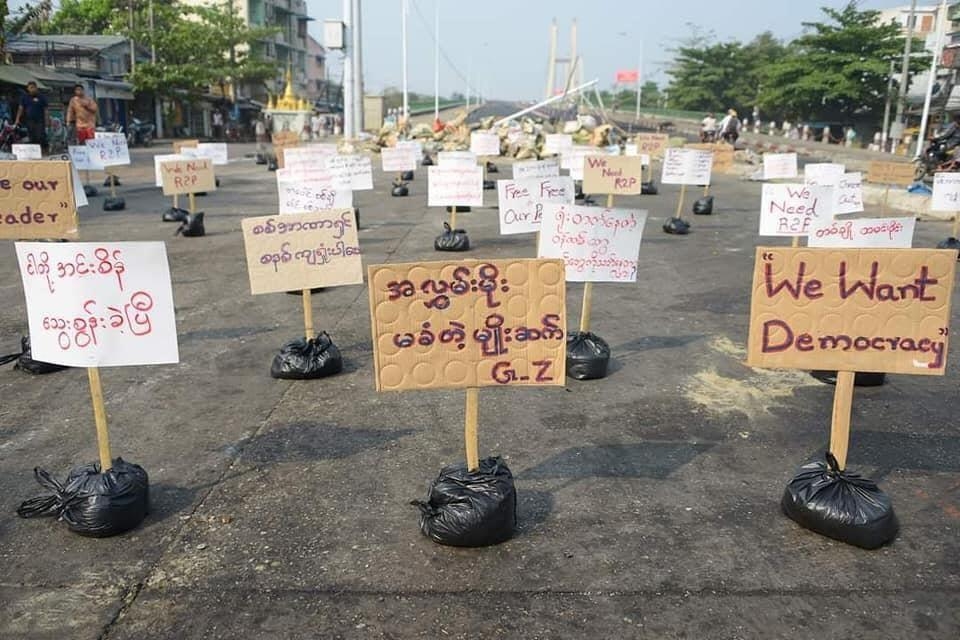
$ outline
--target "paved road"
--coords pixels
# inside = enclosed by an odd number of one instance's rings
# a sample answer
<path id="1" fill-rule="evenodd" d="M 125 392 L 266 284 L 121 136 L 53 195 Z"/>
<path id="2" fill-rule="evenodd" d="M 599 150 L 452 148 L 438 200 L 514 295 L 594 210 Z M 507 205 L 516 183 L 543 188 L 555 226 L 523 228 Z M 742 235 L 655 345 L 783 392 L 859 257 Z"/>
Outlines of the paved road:
<path id="1" fill-rule="evenodd" d="M 665 236 L 659 227 L 673 209 L 678 190 L 664 187 L 659 196 L 623 198 L 617 205 L 650 209 L 638 283 L 595 287 L 594 327 L 613 346 L 614 360 L 609 378 L 552 389 L 506 389 L 481 391 L 481 452 L 504 455 L 518 478 L 520 529 L 516 538 L 495 548 L 475 550 L 443 548 L 420 536 L 410 499 L 421 498 L 439 468 L 462 457 L 462 392 L 374 393 L 366 290 L 361 286 L 334 288 L 316 296 L 316 323 L 331 333 L 348 360 L 344 374 L 319 382 L 272 381 L 267 368 L 277 347 L 300 331 L 299 299 L 284 295 L 250 296 L 239 229 L 241 218 L 275 210 L 273 175 L 244 159 L 224 169 L 222 190 L 199 200 L 207 216 L 207 238 L 179 239 L 158 217 L 166 202 L 151 185 L 145 152 L 134 154 L 139 168 L 123 172 L 128 211 L 103 214 L 97 201 L 82 213 L 82 240 L 168 240 L 182 360 L 180 365 L 105 369 L 103 373 L 114 453 L 143 465 L 151 474 L 153 510 L 143 526 L 128 535 L 102 540 L 77 537 L 52 521 L 16 519 L 14 509 L 39 491 L 30 474 L 35 465 L 63 474 L 70 466 L 97 458 L 85 376 L 79 369 L 36 379 L 4 367 L 0 380 L 0 637 L 21 639 L 302 638 L 687 638 L 691 639 L 920 638 L 954 640 L 960 633 L 960 438 L 956 432 L 958 358 L 953 358 L 945 378 L 893 376 L 884 387 L 856 391 L 850 464 L 881 483 L 894 500 L 903 527 L 899 539 L 889 547 L 869 553 L 807 533 L 779 514 L 778 498 L 796 466 L 823 450 L 828 436 L 832 391 L 799 372 L 753 371 L 743 366 L 759 185 L 719 178 L 716 216 L 696 218 L 691 236 Z M 409 199 L 389 198 L 389 177 L 377 173 L 375 191 L 357 193 L 364 227 L 360 235 L 366 263 L 430 260 L 443 213 L 426 207 L 423 176 L 418 174 Z M 498 237 L 495 210 L 486 207 L 460 217 L 475 246 L 470 257 L 533 256 L 532 236 Z M 8 242 L 0 251 L 0 343 L 12 348 L 26 322 L 13 248 Z M 916 245 L 929 246 L 946 234 L 946 223 L 922 223 Z M 569 286 L 573 323 L 582 289 Z"/>

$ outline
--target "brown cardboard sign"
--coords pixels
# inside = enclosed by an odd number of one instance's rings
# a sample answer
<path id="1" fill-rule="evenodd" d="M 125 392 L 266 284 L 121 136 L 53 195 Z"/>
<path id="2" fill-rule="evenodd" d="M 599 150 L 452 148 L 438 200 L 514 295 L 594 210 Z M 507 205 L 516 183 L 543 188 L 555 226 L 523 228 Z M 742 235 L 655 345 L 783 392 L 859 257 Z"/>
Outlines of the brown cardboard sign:
<path id="1" fill-rule="evenodd" d="M 866 181 L 873 183 L 891 185 L 907 186 L 911 184 L 915 181 L 914 173 L 915 169 L 914 165 L 909 163 L 898 162 L 870 161 Z"/>
<path id="2" fill-rule="evenodd" d="M 194 158 L 190 159 L 161 162 L 160 167 L 163 195 L 172 195 L 214 191 L 216 188 L 214 166 L 211 158 Z"/>
<path id="3" fill-rule="evenodd" d="M 275 155 L 277 160 L 278 168 L 284 168 L 285 166 L 283 150 L 287 148 L 299 146 L 300 138 L 296 132 L 288 131 L 281 131 L 272 134 L 272 143 Z"/>
<path id="4" fill-rule="evenodd" d="M 187 140 L 177 140 L 173 141 L 173 148 L 175 154 L 180 154 L 182 148 L 197 148 L 200 142 L 199 140 L 195 139 L 189 139 Z"/>
<path id="5" fill-rule="evenodd" d="M 956 251 L 920 249 L 848 249 L 757 247 L 756 254 L 751 309 L 747 364 L 756 367 L 896 373 L 922 375 L 943 375 L 946 364 L 951 300 L 956 262 Z"/>
<path id="6" fill-rule="evenodd" d="M 331 209 L 307 213 L 246 218 L 241 221 L 251 290 L 255 294 L 363 283 L 363 272 L 353 209 Z"/>
<path id="7" fill-rule="evenodd" d="M 734 146 L 722 143 L 697 143 L 685 144 L 683 148 L 700 150 L 712 152 L 712 172 L 727 172 L 732 168 L 734 161 Z"/>
<path id="8" fill-rule="evenodd" d="M 584 157 L 584 168 L 583 189 L 585 193 L 621 195 L 637 194 L 641 193 L 642 171 L 642 160 L 640 156 L 604 156 L 598 155 Z"/>
<path id="9" fill-rule="evenodd" d="M 550 259 L 509 259 L 488 261 L 466 260 L 369 266 L 368 275 L 377 391 L 494 386 L 542 385 L 560 386 L 564 385 L 566 353 L 565 277 L 563 260 Z"/>
<path id="10" fill-rule="evenodd" d="M 0 161 L 0 239 L 13 239 L 76 238 L 78 230 L 78 222 L 75 196 L 73 190 L 71 164 L 66 161 Z"/>
<path id="11" fill-rule="evenodd" d="M 656 133 L 637 133 L 634 138 L 638 150 L 638 154 L 644 155 L 648 155 L 652 158 L 662 158 L 664 151 L 667 147 L 669 142 L 669 135 Z"/>

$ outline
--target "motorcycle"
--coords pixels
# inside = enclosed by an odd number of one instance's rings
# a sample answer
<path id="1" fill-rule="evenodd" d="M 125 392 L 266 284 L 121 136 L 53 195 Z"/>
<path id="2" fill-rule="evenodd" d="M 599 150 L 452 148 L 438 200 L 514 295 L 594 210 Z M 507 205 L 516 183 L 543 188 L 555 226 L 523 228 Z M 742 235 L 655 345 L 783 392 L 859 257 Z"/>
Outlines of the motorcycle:
<path id="1" fill-rule="evenodd" d="M 25 127 L 21 126 L 16 126 L 10 123 L 5 122 L 0 130 L 0 151 L 7 153 L 12 153 L 12 145 L 20 143 L 27 138 L 27 131 Z"/>
<path id="2" fill-rule="evenodd" d="M 700 143 L 712 143 L 716 142 L 717 136 L 717 130 L 701 130 L 700 135 Z"/>
<path id="3" fill-rule="evenodd" d="M 137 118 L 132 118 L 132 122 L 128 127 L 127 139 L 129 147 L 140 145 L 147 147 L 152 146 L 155 129 L 155 125 L 150 122 L 140 120 Z"/>
<path id="4" fill-rule="evenodd" d="M 914 177 L 915 181 L 921 181 L 927 178 L 931 179 L 936 172 L 953 172 L 960 171 L 960 161 L 955 154 L 955 149 L 948 148 L 946 142 L 931 140 L 921 157 L 915 160 L 915 166 Z"/>

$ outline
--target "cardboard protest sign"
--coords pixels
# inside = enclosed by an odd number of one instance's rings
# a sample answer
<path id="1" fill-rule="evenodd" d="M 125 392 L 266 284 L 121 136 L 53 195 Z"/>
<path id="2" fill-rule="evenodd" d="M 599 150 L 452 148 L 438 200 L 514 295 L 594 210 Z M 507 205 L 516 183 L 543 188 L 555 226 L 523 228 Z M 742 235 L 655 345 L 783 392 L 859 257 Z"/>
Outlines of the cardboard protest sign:
<path id="1" fill-rule="evenodd" d="M 368 274 L 376 385 L 378 391 L 495 386 L 564 385 L 566 348 L 565 284 L 563 263 L 559 260 L 504 260 L 484 261 L 470 260 L 370 266 Z"/>
<path id="2" fill-rule="evenodd" d="M 206 157 L 210 158 L 215 166 L 225 165 L 229 164 L 228 150 L 227 143 L 221 142 L 210 142 L 208 143 L 200 143 L 195 147 L 196 151 L 202 157 Z"/>
<path id="3" fill-rule="evenodd" d="M 214 191 L 216 189 L 214 169 L 212 160 L 208 158 L 189 158 L 191 159 L 166 161 L 160 164 L 163 194 L 168 195 L 185 194 Z"/>
<path id="4" fill-rule="evenodd" d="M 329 209 L 293 215 L 246 218 L 241 221 L 252 295 L 256 294 L 363 283 L 363 276 L 360 251 L 352 209 Z"/>
<path id="5" fill-rule="evenodd" d="M 866 180 L 872 183 L 889 185 L 908 186 L 914 182 L 914 174 L 915 170 L 914 165 L 904 162 L 895 162 L 873 161 L 869 165 Z"/>
<path id="6" fill-rule="evenodd" d="M 832 220 L 833 216 L 831 209 L 834 198 L 833 187 L 798 184 L 764 184 L 762 190 L 759 236 L 805 237 L 814 219 Z"/>
<path id="7" fill-rule="evenodd" d="M 163 242 L 61 243 L 18 242 L 16 248 L 27 305 L 32 352 L 34 357 L 45 362 L 78 367 L 117 366 L 177 363 L 179 359 L 172 290 L 165 246 Z"/>
<path id="8" fill-rule="evenodd" d="M 113 166 L 127 165 L 131 163 L 126 137 L 123 133 L 113 132 L 96 132 L 94 139 L 85 141 L 91 161 L 99 168 L 105 168 Z"/>
<path id="9" fill-rule="evenodd" d="M 584 176 L 584 164 L 586 156 L 597 155 L 599 151 L 596 147 L 586 146 L 573 146 L 566 149 L 561 153 L 560 160 L 560 165 L 561 169 L 568 169 L 570 177 L 576 180 L 582 180 Z"/>
<path id="10" fill-rule="evenodd" d="M 410 148 L 390 148 L 386 147 L 381 150 L 382 171 L 386 173 L 412 171 L 416 170 L 418 157 L 414 149 Z"/>
<path id="11" fill-rule="evenodd" d="M 285 168 L 285 153 L 288 149 L 296 147 L 300 144 L 300 139 L 297 133 L 290 131 L 280 131 L 272 134 L 271 141 L 278 168 Z"/>
<path id="12" fill-rule="evenodd" d="M 438 166 L 452 168 L 469 168 L 477 165 L 477 155 L 470 151 L 441 151 L 437 153 L 438 162 Z"/>
<path id="13" fill-rule="evenodd" d="M 758 247 L 756 252 L 751 309 L 747 364 L 754 367 L 943 375 L 946 363 L 951 302 L 957 251 L 916 249 L 830 249 Z"/>
<path id="14" fill-rule="evenodd" d="M 498 134 L 494 132 L 473 131 L 470 137 L 470 151 L 477 156 L 500 156 L 500 140 Z"/>
<path id="15" fill-rule="evenodd" d="M 68 155 L 75 168 L 79 170 L 90 170 L 94 169 L 90 162 L 88 148 L 84 145 L 72 145 L 68 147 Z"/>
<path id="16" fill-rule="evenodd" d="M 544 138 L 544 153 L 561 155 L 573 146 L 572 136 L 568 134 L 555 134 L 546 134 Z"/>
<path id="17" fill-rule="evenodd" d="M 352 191 L 348 189 L 338 189 L 327 183 L 278 180 L 278 190 L 279 204 L 278 211 L 280 215 L 296 214 L 334 209 L 352 208 Z"/>
<path id="18" fill-rule="evenodd" d="M 641 193 L 642 171 L 642 164 L 639 156 L 628 157 L 624 156 L 613 157 L 605 156 L 587 156 L 585 159 L 583 185 L 584 193 L 622 195 L 637 194 Z"/>
<path id="19" fill-rule="evenodd" d="M 324 144 L 314 144 L 303 146 L 292 146 L 284 147 L 282 151 L 283 159 L 283 168 L 291 169 L 324 167 L 328 159 L 337 155 L 337 148 L 335 144 L 322 143 Z"/>
<path id="20" fill-rule="evenodd" d="M 930 211 L 950 211 L 955 212 L 960 211 L 960 173 L 948 172 L 940 172 L 934 174 L 933 189 L 930 204 Z"/>
<path id="21" fill-rule="evenodd" d="M 191 159 L 187 156 L 182 154 L 165 154 L 154 156 L 155 174 L 155 186 L 159 187 L 163 187 L 163 175 L 161 169 L 161 164 L 165 162 L 171 161 L 186 160 Z"/>
<path id="22" fill-rule="evenodd" d="M 811 163 L 804 166 L 804 183 L 811 185 L 836 186 L 845 174 L 845 165 L 837 163 Z"/>
<path id="23" fill-rule="evenodd" d="M 639 154 L 649 155 L 652 158 L 662 158 L 669 143 L 669 135 L 657 133 L 639 133 L 634 136 L 634 142 L 637 146 Z"/>
<path id="24" fill-rule="evenodd" d="M 531 178 L 520 180 L 497 180 L 500 221 L 500 233 L 504 235 L 535 232 L 539 230 L 545 203 L 573 204 L 575 196 L 574 180 L 568 176 L 554 176 L 542 178 Z"/>
<path id="25" fill-rule="evenodd" d="M 712 153 L 708 151 L 675 147 L 666 149 L 662 165 L 661 183 L 666 184 L 707 185 L 711 182 L 712 164 Z"/>
<path id="26" fill-rule="evenodd" d="M 912 217 L 893 218 L 835 219 L 813 218 L 807 235 L 809 247 L 883 248 L 911 248 L 916 219 Z"/>
<path id="27" fill-rule="evenodd" d="M 798 177 L 797 153 L 765 153 L 763 156 L 763 180 L 782 179 L 789 179 Z"/>
<path id="28" fill-rule="evenodd" d="M 17 160 L 38 160 L 42 159 L 42 152 L 40 144 L 11 144 L 11 153 L 15 156 Z"/>
<path id="29" fill-rule="evenodd" d="M 373 186 L 371 157 L 356 155 L 337 155 L 326 158 L 325 167 L 335 176 L 349 181 L 351 190 L 372 190 Z"/>
<path id="30" fill-rule="evenodd" d="M 637 266 L 642 233 L 647 217 L 647 212 L 624 209 L 613 209 L 562 204 L 544 204 L 537 256 L 544 258 L 563 258 L 566 268 L 566 280 L 572 282 L 636 282 Z"/>
<path id="31" fill-rule="evenodd" d="M 428 206 L 460 206 L 483 207 L 483 168 L 477 164 L 469 167 L 428 166 Z"/>
<path id="32" fill-rule="evenodd" d="M 862 174 L 858 172 L 844 174 L 838 181 L 834 189 L 834 201 L 833 214 L 834 216 L 860 212 L 864 211 L 862 188 Z"/>
<path id="33" fill-rule="evenodd" d="M 560 175 L 560 161 L 556 158 L 550 158 L 542 160 L 534 160 L 518 161 L 513 164 L 513 178 L 517 180 L 558 176 Z"/>
<path id="34" fill-rule="evenodd" d="M 196 139 L 188 139 L 184 140 L 174 140 L 172 144 L 174 154 L 180 154 L 184 148 L 196 148 L 200 143 L 200 141 Z"/>
<path id="35" fill-rule="evenodd" d="M 70 161 L 0 161 L 0 239 L 76 238 L 78 222 Z"/>

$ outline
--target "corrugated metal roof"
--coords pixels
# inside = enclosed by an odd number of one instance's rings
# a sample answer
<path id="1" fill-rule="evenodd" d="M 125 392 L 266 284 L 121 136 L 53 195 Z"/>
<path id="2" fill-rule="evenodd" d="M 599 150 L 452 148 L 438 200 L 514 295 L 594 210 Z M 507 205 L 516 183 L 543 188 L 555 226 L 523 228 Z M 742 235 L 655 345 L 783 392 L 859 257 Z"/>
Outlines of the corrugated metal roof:
<path id="1" fill-rule="evenodd" d="M 7 44 L 7 49 L 12 52 L 28 52 L 36 50 L 39 45 L 51 44 L 55 46 L 60 45 L 67 47 L 99 51 L 128 41 L 123 36 L 109 35 L 39 35 L 25 34 L 10 40 Z"/>

